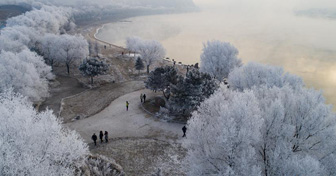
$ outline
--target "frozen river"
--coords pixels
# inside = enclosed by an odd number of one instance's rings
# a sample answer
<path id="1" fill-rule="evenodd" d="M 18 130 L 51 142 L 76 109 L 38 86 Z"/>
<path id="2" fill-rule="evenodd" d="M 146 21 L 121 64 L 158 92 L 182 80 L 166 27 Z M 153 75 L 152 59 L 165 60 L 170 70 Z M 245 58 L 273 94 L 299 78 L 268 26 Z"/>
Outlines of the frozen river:
<path id="1" fill-rule="evenodd" d="M 125 46 L 125 39 L 129 36 L 136 36 L 148 39 L 152 39 L 160 41 L 166 49 L 168 57 L 184 63 L 191 64 L 198 62 L 201 54 L 204 42 L 215 39 L 232 43 L 239 51 L 239 56 L 245 64 L 250 61 L 254 61 L 283 67 L 288 72 L 301 76 L 304 80 L 307 86 L 322 89 L 327 99 L 327 102 L 336 105 L 336 95 L 335 91 L 336 85 L 336 20 L 298 15 L 292 8 L 284 7 L 278 4 L 272 5 L 259 9 L 259 7 L 244 7 L 236 8 L 233 4 L 227 5 L 220 8 L 204 8 L 199 12 L 180 14 L 159 15 L 135 17 L 115 23 L 107 24 L 98 32 L 97 37 L 101 39 L 121 46 Z"/>

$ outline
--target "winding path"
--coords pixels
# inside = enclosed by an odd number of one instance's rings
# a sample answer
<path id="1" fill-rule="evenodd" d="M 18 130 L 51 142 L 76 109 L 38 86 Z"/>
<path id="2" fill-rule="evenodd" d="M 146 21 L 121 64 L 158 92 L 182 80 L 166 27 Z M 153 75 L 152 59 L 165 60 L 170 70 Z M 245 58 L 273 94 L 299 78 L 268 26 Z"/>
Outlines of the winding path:
<path id="1" fill-rule="evenodd" d="M 109 132 L 109 138 L 144 138 L 153 138 L 163 140 L 173 140 L 180 139 L 182 135 L 181 127 L 184 125 L 180 124 L 162 122 L 148 114 L 141 108 L 140 99 L 140 94 L 144 92 L 147 96 L 148 100 L 156 94 L 149 90 L 140 90 L 122 96 L 114 100 L 109 106 L 99 113 L 88 118 L 80 120 L 65 124 L 68 127 L 75 130 L 83 137 L 86 142 L 91 143 L 91 137 L 93 133 L 99 134 L 100 130 Z M 127 112 L 125 105 L 127 100 L 130 104 L 129 109 Z"/>

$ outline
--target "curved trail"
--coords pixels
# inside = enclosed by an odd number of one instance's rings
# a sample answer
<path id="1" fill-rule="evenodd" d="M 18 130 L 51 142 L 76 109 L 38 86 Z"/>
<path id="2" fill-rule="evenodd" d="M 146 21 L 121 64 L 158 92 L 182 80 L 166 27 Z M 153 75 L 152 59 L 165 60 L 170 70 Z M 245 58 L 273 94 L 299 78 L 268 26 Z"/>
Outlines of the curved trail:
<path id="1" fill-rule="evenodd" d="M 144 175 L 151 175 L 161 169 L 163 175 L 171 176 L 179 175 L 184 176 L 184 172 L 182 163 L 187 151 L 181 146 L 182 138 L 182 124 L 162 122 L 146 112 L 142 109 L 140 101 L 140 94 L 145 92 L 147 100 L 156 95 L 158 95 L 149 90 L 141 90 L 126 94 L 114 100 L 109 106 L 99 113 L 88 118 L 64 124 L 69 127 L 76 130 L 84 139 L 89 145 L 92 153 L 106 156 L 113 159 L 122 166 L 127 175 L 135 175 L 139 176 Z M 91 137 L 93 133 L 99 134 L 100 130 L 109 132 L 109 142 L 101 144 L 100 142 L 94 147 Z M 129 101 L 129 110 L 126 112 L 126 101 Z"/>
<path id="2" fill-rule="evenodd" d="M 149 90 L 140 90 L 122 96 L 113 101 L 109 106 L 99 113 L 88 118 L 80 120 L 65 124 L 67 126 L 72 129 L 76 130 L 82 137 L 86 142 L 91 143 L 91 137 L 94 132 L 98 135 L 100 130 L 109 132 L 109 138 L 119 138 L 151 138 L 165 140 L 171 140 L 180 139 L 182 135 L 181 129 L 183 125 L 181 124 L 162 122 L 155 118 L 149 115 L 141 109 L 140 98 L 140 94 L 144 92 L 147 96 L 147 99 L 150 99 L 155 94 Z M 126 100 L 130 103 L 128 112 L 126 110 Z"/>

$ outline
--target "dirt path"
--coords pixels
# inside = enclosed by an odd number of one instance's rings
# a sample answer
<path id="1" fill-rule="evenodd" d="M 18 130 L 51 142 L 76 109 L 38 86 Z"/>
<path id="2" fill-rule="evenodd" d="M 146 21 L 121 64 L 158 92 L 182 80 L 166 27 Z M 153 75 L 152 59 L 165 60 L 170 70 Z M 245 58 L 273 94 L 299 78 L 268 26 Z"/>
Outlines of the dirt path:
<path id="1" fill-rule="evenodd" d="M 43 111 L 44 110 L 48 107 L 48 108 L 53 110 L 55 115 L 58 115 L 60 108 L 61 100 L 66 97 L 72 96 L 84 91 L 88 90 L 82 86 L 78 81 L 77 79 L 71 77 L 58 75 L 56 78 L 56 85 L 50 87 L 50 97 L 49 97 L 40 105 L 39 110 L 39 111 Z"/>
<path id="2" fill-rule="evenodd" d="M 110 105 L 112 101 L 113 101 L 119 97 L 132 92 L 143 89 L 145 87 L 143 81 L 137 80 L 139 81 L 129 81 L 118 83 L 113 83 L 107 84 L 103 86 L 91 89 L 76 95 L 69 97 L 63 99 L 61 103 L 61 110 L 60 115 L 63 119 L 65 123 L 70 122 L 76 117 L 80 116 L 80 119 L 86 118 L 98 113 Z"/>
<path id="3" fill-rule="evenodd" d="M 80 120 L 65 124 L 66 125 L 80 133 L 83 138 L 89 143 L 91 142 L 91 137 L 93 133 L 97 134 L 100 130 L 109 131 L 109 138 L 136 137 L 147 137 L 161 139 L 178 139 L 181 134 L 181 129 L 183 125 L 179 124 L 170 123 L 162 122 L 155 118 L 144 112 L 140 106 L 140 100 L 139 95 L 144 92 L 147 96 L 147 99 L 155 95 L 152 91 L 148 90 L 140 90 L 122 96 L 116 99 L 107 107 L 99 113 L 88 118 Z M 125 103 L 127 100 L 130 103 L 128 112 L 126 110 Z"/>
<path id="4" fill-rule="evenodd" d="M 109 106 L 99 113 L 88 118 L 64 124 L 66 126 L 77 131 L 84 139 L 89 144 L 91 152 L 103 155 L 115 159 L 124 169 L 127 175 L 150 175 L 156 172 L 159 168 L 163 175 L 184 175 L 181 164 L 186 152 L 181 146 L 182 137 L 182 133 L 181 129 L 183 125 L 179 124 L 163 122 L 143 111 L 140 102 L 139 94 L 145 93 L 148 99 L 158 95 L 149 90 L 140 90 L 122 96 L 114 100 Z M 109 142 L 93 146 L 91 138 L 92 134 L 95 133 L 98 135 L 100 130 L 109 132 Z M 126 112 L 126 101 L 130 102 L 129 110 Z"/>

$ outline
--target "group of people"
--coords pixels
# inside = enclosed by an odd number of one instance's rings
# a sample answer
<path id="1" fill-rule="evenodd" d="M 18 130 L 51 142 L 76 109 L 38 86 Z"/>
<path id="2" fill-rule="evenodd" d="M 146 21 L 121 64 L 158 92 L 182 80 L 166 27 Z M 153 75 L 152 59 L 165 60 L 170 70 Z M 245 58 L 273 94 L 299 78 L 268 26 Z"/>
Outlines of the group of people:
<path id="1" fill-rule="evenodd" d="M 140 96 L 141 103 L 145 103 L 146 98 L 146 94 L 142 94 L 142 92 Z"/>
<path id="2" fill-rule="evenodd" d="M 106 143 L 108 142 L 108 133 L 106 130 L 104 134 L 102 130 L 101 132 L 100 130 L 99 137 L 101 141 L 102 144 L 104 142 L 103 138 L 104 138 Z M 96 134 L 94 133 L 92 136 L 92 140 L 94 141 L 95 147 L 97 144 L 97 139 L 98 139 Z"/>

